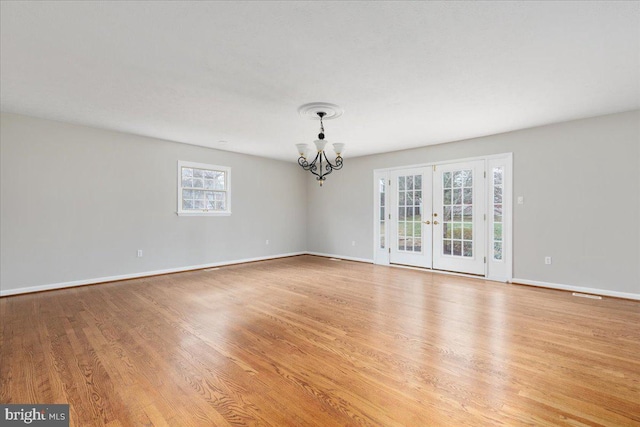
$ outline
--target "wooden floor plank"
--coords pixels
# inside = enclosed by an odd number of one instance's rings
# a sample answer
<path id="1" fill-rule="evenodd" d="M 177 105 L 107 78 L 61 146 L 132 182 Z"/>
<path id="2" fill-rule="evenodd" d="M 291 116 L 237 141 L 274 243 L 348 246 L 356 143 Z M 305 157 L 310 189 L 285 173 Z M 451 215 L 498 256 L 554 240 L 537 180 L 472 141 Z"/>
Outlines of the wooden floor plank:
<path id="1" fill-rule="evenodd" d="M 69 403 L 72 426 L 321 426 L 476 426 L 480 425 L 601 426 L 640 426 L 640 302 L 610 298 L 595 300 L 575 298 L 566 292 L 352 262 L 337 262 L 311 255 L 62 290 L 0 298 L 0 403 Z"/>

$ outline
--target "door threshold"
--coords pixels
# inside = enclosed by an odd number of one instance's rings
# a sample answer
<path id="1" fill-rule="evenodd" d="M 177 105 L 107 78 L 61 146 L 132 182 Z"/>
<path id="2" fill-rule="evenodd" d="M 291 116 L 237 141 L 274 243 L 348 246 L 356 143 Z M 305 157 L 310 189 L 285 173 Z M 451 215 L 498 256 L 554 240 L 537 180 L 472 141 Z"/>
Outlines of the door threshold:
<path id="1" fill-rule="evenodd" d="M 423 267 L 419 267 L 401 264 L 389 263 L 388 265 L 392 267 L 410 269 L 418 271 L 428 272 L 455 276 L 481 279 L 488 280 L 486 275 L 480 275 L 468 273 L 464 273 L 445 270 L 441 270 Z"/>

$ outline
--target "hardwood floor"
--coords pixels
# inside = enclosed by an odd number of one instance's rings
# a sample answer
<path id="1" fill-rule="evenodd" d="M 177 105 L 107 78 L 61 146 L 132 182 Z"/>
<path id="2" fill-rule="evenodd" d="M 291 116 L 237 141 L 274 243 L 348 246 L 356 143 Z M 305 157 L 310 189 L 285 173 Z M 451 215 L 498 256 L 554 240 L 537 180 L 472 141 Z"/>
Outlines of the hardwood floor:
<path id="1" fill-rule="evenodd" d="M 609 298 L 594 300 L 572 297 L 571 293 L 309 256 L 302 256 L 277 260 L 19 296 L 0 298 L 0 403 L 69 403 L 72 426 L 232 426 L 255 425 L 280 426 L 522 426 L 640 426 L 640 302 Z"/>

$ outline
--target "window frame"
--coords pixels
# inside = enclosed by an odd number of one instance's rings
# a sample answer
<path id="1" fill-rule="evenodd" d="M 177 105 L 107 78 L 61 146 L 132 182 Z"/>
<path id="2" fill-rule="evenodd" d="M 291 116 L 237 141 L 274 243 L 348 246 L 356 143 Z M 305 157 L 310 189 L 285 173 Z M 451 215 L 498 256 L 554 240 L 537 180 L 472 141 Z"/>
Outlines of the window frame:
<path id="1" fill-rule="evenodd" d="M 177 216 L 230 216 L 232 212 L 231 211 L 231 167 L 179 160 L 177 170 Z M 182 185 L 182 167 L 190 168 L 194 168 L 218 172 L 223 172 L 225 175 L 225 190 L 214 190 L 218 192 L 223 191 L 226 197 L 225 204 L 226 209 L 223 211 L 214 211 L 206 209 L 196 210 L 191 209 L 187 210 L 183 210 L 183 204 L 182 191 L 184 187 Z"/>

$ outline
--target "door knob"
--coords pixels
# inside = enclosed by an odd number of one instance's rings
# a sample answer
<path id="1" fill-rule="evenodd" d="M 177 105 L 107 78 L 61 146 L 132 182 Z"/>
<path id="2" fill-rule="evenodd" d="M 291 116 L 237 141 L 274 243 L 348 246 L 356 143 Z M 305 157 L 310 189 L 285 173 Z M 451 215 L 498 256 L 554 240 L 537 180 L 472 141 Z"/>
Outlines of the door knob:
<path id="1" fill-rule="evenodd" d="M 428 225 L 432 223 L 428 220 L 423 222 Z"/>
<path id="2" fill-rule="evenodd" d="M 437 213 L 433 213 L 433 216 L 436 217 L 439 215 Z"/>
<path id="3" fill-rule="evenodd" d="M 434 225 L 438 225 L 440 223 L 438 221 L 434 221 L 433 223 Z"/>

